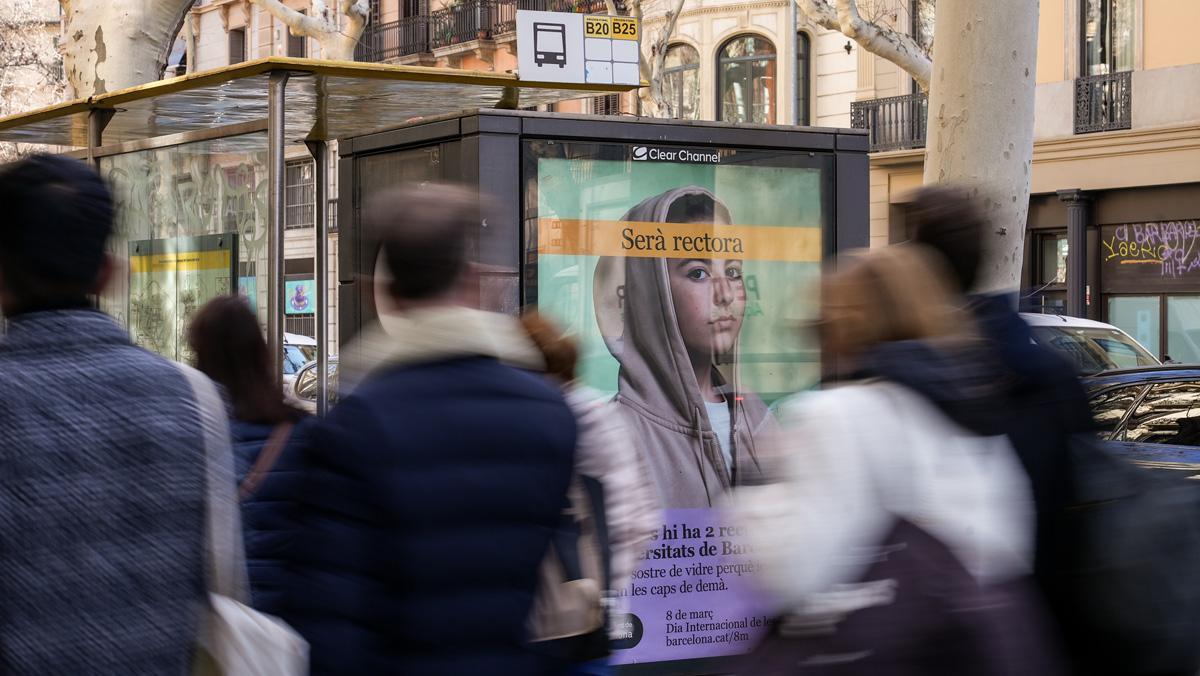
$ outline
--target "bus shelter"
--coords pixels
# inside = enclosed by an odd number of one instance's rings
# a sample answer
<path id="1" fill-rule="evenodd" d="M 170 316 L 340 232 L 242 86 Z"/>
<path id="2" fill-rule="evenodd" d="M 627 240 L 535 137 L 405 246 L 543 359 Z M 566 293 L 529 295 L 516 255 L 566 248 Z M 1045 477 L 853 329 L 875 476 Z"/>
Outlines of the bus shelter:
<path id="1" fill-rule="evenodd" d="M 286 293 L 284 259 L 286 208 L 285 161 L 299 154 L 314 158 L 313 254 L 316 280 L 310 300 L 315 307 L 318 411 L 327 406 L 330 242 L 329 156 L 331 143 L 466 109 L 541 105 L 583 96 L 630 90 L 624 85 L 547 83 L 522 80 L 511 74 L 381 64 L 270 57 L 223 68 L 155 82 L 0 119 L 0 141 L 34 144 L 92 162 L 113 188 L 118 216 L 111 252 L 128 267 L 98 302 L 100 307 L 127 326 L 135 342 L 172 359 L 189 359 L 184 330 L 192 313 L 210 297 L 239 292 L 258 310 L 279 374 L 284 372 Z"/>

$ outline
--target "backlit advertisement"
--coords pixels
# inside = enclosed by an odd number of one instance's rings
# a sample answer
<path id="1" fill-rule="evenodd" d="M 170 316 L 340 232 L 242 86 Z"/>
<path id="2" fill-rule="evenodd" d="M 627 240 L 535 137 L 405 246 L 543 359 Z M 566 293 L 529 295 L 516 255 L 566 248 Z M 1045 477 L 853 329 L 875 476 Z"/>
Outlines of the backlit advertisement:
<path id="1" fill-rule="evenodd" d="M 628 613 L 614 630 L 621 640 L 613 659 L 628 672 L 703 673 L 710 660 L 747 651 L 763 630 L 767 617 L 746 583 L 758 566 L 739 529 L 722 516 L 721 504 L 732 487 L 757 481 L 766 463 L 758 449 L 777 426 L 770 406 L 783 396 L 812 386 L 819 376 L 816 345 L 805 328 L 814 317 L 824 226 L 831 221 L 831 157 L 811 153 L 605 143 L 534 141 L 525 146 L 525 299 L 561 324 L 580 341 L 580 379 L 615 401 L 665 508 L 661 525 L 637 574 L 620 596 Z"/>

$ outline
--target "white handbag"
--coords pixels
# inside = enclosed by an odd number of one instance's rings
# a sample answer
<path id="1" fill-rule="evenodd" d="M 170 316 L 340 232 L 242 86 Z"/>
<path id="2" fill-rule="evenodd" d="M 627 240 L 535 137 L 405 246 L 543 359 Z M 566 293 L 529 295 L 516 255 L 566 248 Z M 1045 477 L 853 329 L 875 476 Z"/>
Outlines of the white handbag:
<path id="1" fill-rule="evenodd" d="M 248 585 L 244 556 L 239 507 L 235 489 L 234 466 L 229 430 L 224 406 L 212 381 L 194 369 L 180 365 L 194 392 L 202 418 L 206 461 L 206 486 L 205 561 L 209 603 L 201 620 L 194 673 L 228 676 L 302 676 L 308 673 L 308 646 L 303 638 L 282 621 L 245 605 Z"/>

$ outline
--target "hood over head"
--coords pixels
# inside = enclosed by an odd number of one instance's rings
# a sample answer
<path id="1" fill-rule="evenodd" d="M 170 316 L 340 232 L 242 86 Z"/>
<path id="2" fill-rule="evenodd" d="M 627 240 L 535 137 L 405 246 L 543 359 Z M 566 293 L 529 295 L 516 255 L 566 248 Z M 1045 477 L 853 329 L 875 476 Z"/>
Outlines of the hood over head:
<path id="1" fill-rule="evenodd" d="M 704 404 L 681 332 L 671 292 L 666 258 L 607 257 L 600 260 L 594 278 L 594 293 L 598 323 L 607 346 L 620 365 L 621 397 L 666 421 L 691 427 Z M 621 219 L 630 222 L 687 222 L 671 213 L 672 206 L 681 200 L 702 197 L 712 201 L 715 220 L 727 223 L 731 220 L 728 209 L 708 190 L 695 185 L 671 190 L 644 200 L 629 210 Z"/>

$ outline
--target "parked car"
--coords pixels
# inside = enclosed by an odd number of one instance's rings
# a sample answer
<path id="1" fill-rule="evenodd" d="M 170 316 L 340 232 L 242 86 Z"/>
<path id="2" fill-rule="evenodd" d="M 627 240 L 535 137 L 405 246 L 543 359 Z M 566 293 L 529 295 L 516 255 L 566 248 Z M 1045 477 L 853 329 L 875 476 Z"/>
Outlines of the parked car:
<path id="1" fill-rule="evenodd" d="M 1115 326 L 1091 320 L 1050 314 L 1021 313 L 1021 317 L 1030 325 L 1034 341 L 1063 355 L 1075 366 L 1080 375 L 1090 375 L 1109 370 L 1156 366 L 1160 364 L 1159 360 L 1125 332 Z"/>
<path id="2" fill-rule="evenodd" d="M 291 388 L 298 372 L 308 363 L 315 359 L 317 343 L 315 339 L 299 334 L 285 333 L 284 338 L 282 371 L 284 389 L 285 393 Z"/>
<path id="3" fill-rule="evenodd" d="M 317 387 L 316 361 L 312 361 L 300 368 L 295 377 L 290 391 L 295 401 L 312 413 L 316 413 Z M 330 356 L 328 367 L 328 392 L 330 405 L 337 402 L 337 386 L 338 360 L 337 356 Z"/>
<path id="4" fill-rule="evenodd" d="M 1093 415 L 1100 427 L 1101 438 L 1119 447 L 1119 452 L 1141 465 L 1155 469 L 1186 473 L 1187 478 L 1200 479 L 1200 366 L 1153 366 L 1149 367 L 1109 371 L 1081 379 L 1088 393 Z"/>

